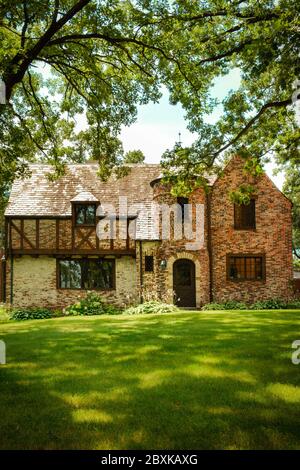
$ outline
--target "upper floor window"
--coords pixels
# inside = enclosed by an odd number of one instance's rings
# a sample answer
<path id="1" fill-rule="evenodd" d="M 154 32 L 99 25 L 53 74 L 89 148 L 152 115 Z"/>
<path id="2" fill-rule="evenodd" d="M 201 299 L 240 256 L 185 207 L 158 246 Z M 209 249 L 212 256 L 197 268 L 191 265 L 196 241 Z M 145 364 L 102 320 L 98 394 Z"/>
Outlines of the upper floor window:
<path id="1" fill-rule="evenodd" d="M 229 280 L 236 281 L 261 280 L 259 281 L 265 280 L 265 256 L 261 255 L 229 255 L 227 258 L 227 276 Z"/>
<path id="2" fill-rule="evenodd" d="M 250 203 L 248 204 L 234 204 L 234 228 L 237 229 L 255 229 L 256 227 L 255 206 L 255 199 L 251 199 Z"/>
<path id="3" fill-rule="evenodd" d="M 177 216 L 177 221 L 183 223 L 184 221 L 184 216 L 188 221 L 189 213 L 188 209 L 189 199 L 186 197 L 177 197 L 177 203 L 179 206 L 179 210 Z"/>
<path id="4" fill-rule="evenodd" d="M 75 207 L 75 225 L 84 225 L 91 226 L 96 225 L 96 205 L 94 204 L 76 204 Z"/>

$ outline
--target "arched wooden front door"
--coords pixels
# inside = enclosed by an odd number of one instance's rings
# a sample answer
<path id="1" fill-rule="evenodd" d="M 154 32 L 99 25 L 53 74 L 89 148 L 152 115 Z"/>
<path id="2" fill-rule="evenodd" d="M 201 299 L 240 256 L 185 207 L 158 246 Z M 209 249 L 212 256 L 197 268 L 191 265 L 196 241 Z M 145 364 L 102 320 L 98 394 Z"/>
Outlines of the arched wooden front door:
<path id="1" fill-rule="evenodd" d="M 173 289 L 175 293 L 176 305 L 183 307 L 196 307 L 195 277 L 195 264 L 191 260 L 185 259 L 180 259 L 175 261 L 173 265 Z"/>

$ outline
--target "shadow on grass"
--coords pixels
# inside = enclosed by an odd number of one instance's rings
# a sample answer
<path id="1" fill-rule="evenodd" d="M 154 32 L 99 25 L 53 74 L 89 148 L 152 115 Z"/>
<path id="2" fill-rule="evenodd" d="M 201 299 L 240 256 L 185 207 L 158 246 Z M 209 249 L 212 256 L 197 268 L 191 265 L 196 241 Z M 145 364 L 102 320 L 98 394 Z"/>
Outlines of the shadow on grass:
<path id="1" fill-rule="evenodd" d="M 6 340 L 8 355 L 8 365 L 0 369 L 1 386 L 0 393 L 0 448 L 53 449 L 117 449 L 158 448 L 197 449 L 253 448 L 258 449 L 300 448 L 299 416 L 300 412 L 299 369 L 291 363 L 291 344 L 299 335 L 299 313 L 195 313 L 189 313 L 161 316 L 58 319 L 0 326 L 0 338 Z"/>

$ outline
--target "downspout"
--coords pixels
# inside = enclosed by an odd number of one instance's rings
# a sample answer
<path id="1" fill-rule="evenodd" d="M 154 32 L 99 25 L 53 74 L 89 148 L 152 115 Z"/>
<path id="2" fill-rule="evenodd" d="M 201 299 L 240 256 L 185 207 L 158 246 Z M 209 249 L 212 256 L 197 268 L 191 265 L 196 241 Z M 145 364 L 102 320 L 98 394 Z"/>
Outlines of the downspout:
<path id="1" fill-rule="evenodd" d="M 208 252 L 209 268 L 209 302 L 213 302 L 213 261 L 212 246 L 211 225 L 211 193 L 212 189 L 208 187 L 208 191 L 206 193 L 207 219 L 207 248 Z"/>
<path id="2" fill-rule="evenodd" d="M 142 259 L 143 261 L 142 254 L 142 240 L 139 240 L 139 249 L 140 255 L 139 259 L 140 269 L 140 303 L 143 303 L 143 296 L 142 292 L 143 284 L 143 264 Z"/>
<path id="3" fill-rule="evenodd" d="M 8 241 L 8 220 L 5 216 L 4 240 L 4 247 L 3 256 L 1 260 L 2 278 L 2 290 L 1 294 L 2 302 L 5 303 L 6 301 L 6 281 L 7 283 L 6 277 L 7 259 L 7 255 L 8 249 L 7 251 Z"/>
<path id="4" fill-rule="evenodd" d="M 14 259 L 12 253 L 10 253 L 10 304 L 13 305 L 13 277 Z"/>

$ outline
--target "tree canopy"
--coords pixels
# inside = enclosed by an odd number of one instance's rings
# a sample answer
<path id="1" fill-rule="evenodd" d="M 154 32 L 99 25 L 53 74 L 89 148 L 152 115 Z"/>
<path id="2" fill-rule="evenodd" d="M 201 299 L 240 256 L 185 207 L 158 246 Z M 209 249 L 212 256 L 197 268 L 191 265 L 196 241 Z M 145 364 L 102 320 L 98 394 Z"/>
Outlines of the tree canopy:
<path id="1" fill-rule="evenodd" d="M 236 151 L 252 158 L 252 165 L 256 167 L 273 152 L 282 161 L 300 162 L 299 145 L 300 133 L 292 106 L 293 85 L 299 77 L 299 0 L 217 0 L 201 2 L 182 0 L 167 1 L 163 0 L 49 0 L 41 2 L 37 0 L 24 0 L 19 2 L 4 0 L 0 6 L 0 74 L 6 88 L 6 104 L 0 106 L 0 185 L 7 184 L 15 175 L 26 171 L 26 163 L 37 158 L 54 164 L 58 173 L 63 170 L 63 164 L 68 160 L 79 161 L 91 158 L 99 161 L 101 174 L 106 175 L 123 160 L 123 149 L 118 137 L 122 125 L 129 125 L 136 119 L 137 105 L 160 99 L 162 83 L 168 87 L 172 104 L 180 102 L 185 110 L 189 129 L 197 133 L 198 138 L 190 148 L 176 147 L 164 154 L 163 164 L 167 173 L 175 170 L 181 181 L 215 166 L 226 153 Z M 215 124 L 208 124 L 206 117 L 217 104 L 211 93 L 212 85 L 217 77 L 226 76 L 232 68 L 239 68 L 241 75 L 241 85 L 224 99 L 222 117 Z M 86 129 L 75 126 L 79 116 L 85 115 Z"/>
<path id="2" fill-rule="evenodd" d="M 133 150 L 129 151 L 125 154 L 124 161 L 125 164 L 130 163 L 143 163 L 145 160 L 145 156 L 141 150 Z"/>

